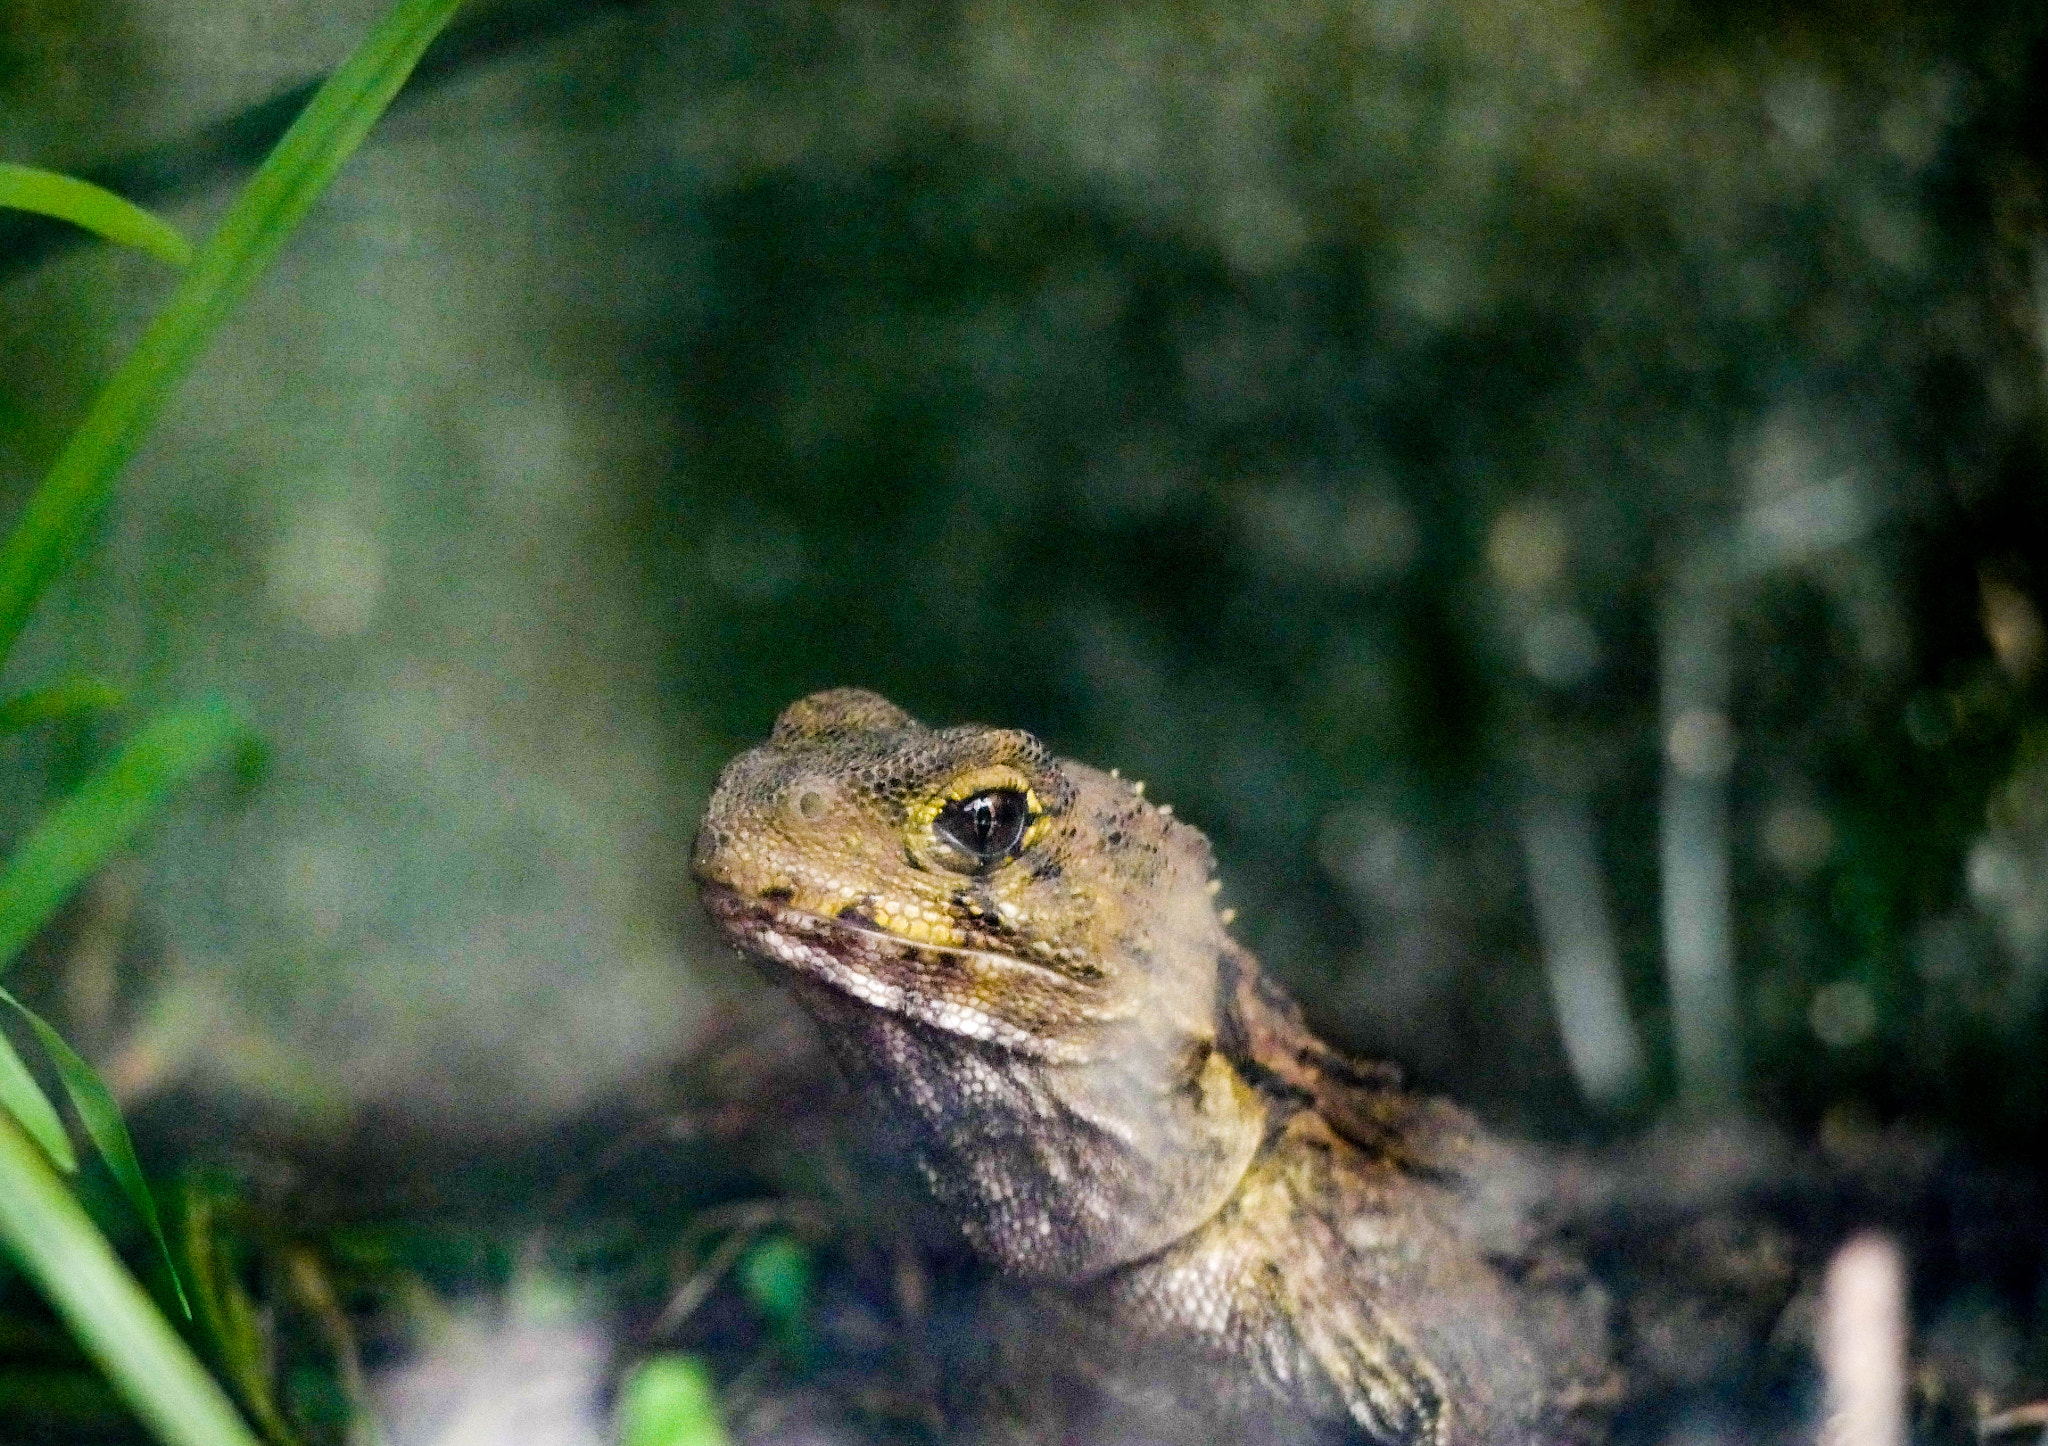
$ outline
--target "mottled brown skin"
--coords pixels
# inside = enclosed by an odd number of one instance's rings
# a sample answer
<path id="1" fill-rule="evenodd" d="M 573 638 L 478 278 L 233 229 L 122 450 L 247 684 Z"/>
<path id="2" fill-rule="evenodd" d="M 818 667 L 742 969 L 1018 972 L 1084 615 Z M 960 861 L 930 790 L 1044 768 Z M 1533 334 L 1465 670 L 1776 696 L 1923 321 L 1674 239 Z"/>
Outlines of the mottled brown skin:
<path id="1" fill-rule="evenodd" d="M 802 699 L 722 775 L 696 843 L 694 869 L 711 915 L 734 942 L 784 975 L 855 1074 L 908 1123 L 924 1179 L 976 1249 L 1007 1275 L 1055 1286 L 1116 1329 L 1187 1356 L 1219 1412 L 1280 1410 L 1391 1446 L 1467 1446 L 1594 1439 L 1614 1393 L 1605 1297 L 1572 1260 L 1545 1248 L 1531 1223 L 1547 1185 L 1536 1162 L 1487 1138 L 1454 1106 L 1403 1091 L 1391 1069 L 1349 1061 L 1317 1040 L 1218 917 L 1207 839 L 1113 775 L 1055 757 L 1027 733 L 975 726 L 930 730 L 875 694 L 845 688 Z M 947 832 L 963 807 L 1015 809 L 1019 836 L 997 858 L 976 857 Z"/>

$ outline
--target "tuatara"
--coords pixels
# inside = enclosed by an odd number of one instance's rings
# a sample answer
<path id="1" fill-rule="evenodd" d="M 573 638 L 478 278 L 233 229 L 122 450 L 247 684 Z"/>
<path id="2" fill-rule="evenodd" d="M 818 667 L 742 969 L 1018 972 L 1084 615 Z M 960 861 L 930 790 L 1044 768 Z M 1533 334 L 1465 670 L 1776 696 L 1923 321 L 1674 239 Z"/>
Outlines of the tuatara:
<path id="1" fill-rule="evenodd" d="M 1027 732 L 980 726 L 929 729 L 874 693 L 842 688 L 795 702 L 767 740 L 724 769 L 696 842 L 693 868 L 711 916 L 735 943 L 785 976 L 851 1071 L 907 1123 L 921 1175 L 976 1250 L 1009 1276 L 1054 1285 L 1117 1332 L 1185 1354 L 1219 1411 L 1278 1409 L 1389 1446 L 1467 1446 L 1597 1439 L 1617 1385 L 1606 1293 L 1537 1223 L 1547 1175 L 1535 1158 L 1490 1138 L 1458 1107 L 1403 1089 L 1392 1067 L 1350 1060 L 1324 1044 L 1225 929 L 1206 837 L 1115 775 L 1056 757 Z"/>

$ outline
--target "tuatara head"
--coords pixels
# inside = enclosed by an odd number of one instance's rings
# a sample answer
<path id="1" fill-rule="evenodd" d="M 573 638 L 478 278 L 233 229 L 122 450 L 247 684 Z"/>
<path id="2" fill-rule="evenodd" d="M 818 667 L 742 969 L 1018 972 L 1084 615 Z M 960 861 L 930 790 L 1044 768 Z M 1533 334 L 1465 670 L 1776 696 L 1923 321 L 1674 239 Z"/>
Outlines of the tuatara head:
<path id="1" fill-rule="evenodd" d="M 736 758 L 721 774 L 696 842 L 693 867 L 710 914 L 735 944 L 789 979 L 842 1055 L 909 1116 L 927 1179 L 981 1248 L 1013 1272 L 1080 1278 L 1154 1250 L 1206 1218 L 1234 1187 L 1264 1130 L 1264 1105 L 1219 1047 L 1219 966 L 1232 947 L 1211 904 L 1212 854 L 1205 838 L 1116 777 L 1057 757 L 1029 733 L 986 726 L 929 729 L 874 693 L 844 688 L 804 698 L 783 712 L 766 743 Z"/>

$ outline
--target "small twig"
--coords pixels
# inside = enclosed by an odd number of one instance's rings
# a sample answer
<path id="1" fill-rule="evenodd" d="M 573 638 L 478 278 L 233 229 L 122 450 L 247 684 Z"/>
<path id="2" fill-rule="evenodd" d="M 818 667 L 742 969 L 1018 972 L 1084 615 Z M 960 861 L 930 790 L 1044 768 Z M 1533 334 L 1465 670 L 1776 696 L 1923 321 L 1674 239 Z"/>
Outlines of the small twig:
<path id="1" fill-rule="evenodd" d="M 824 1233 L 827 1227 L 828 1213 L 814 1201 L 798 1198 L 733 1202 L 703 1209 L 692 1219 L 685 1236 L 686 1243 L 692 1243 L 720 1230 L 758 1231 L 773 1225 L 785 1225 L 803 1234 L 815 1236 Z"/>
<path id="2" fill-rule="evenodd" d="M 312 1250 L 300 1244 L 283 1251 L 286 1278 L 293 1296 L 308 1313 L 324 1337 L 351 1412 L 350 1440 L 377 1444 L 384 1439 L 372 1406 L 362 1366 L 356 1334 L 334 1291 L 331 1280 Z"/>
<path id="3" fill-rule="evenodd" d="M 709 1296 L 721 1279 L 755 1238 L 756 1229 L 741 1229 L 729 1234 L 713 1251 L 710 1256 L 669 1300 L 649 1331 L 652 1338 L 659 1339 L 667 1336 L 679 1327 Z"/>
<path id="4" fill-rule="evenodd" d="M 650 1338 L 661 1339 L 677 1329 L 705 1300 L 748 1247 L 772 1226 L 783 1225 L 801 1233 L 815 1236 L 825 1232 L 827 1215 L 815 1202 L 799 1199 L 739 1201 L 701 1211 L 692 1221 L 684 1237 L 685 1249 L 719 1231 L 729 1232 L 670 1299 L 650 1329 Z"/>
<path id="5" fill-rule="evenodd" d="M 2029 1428 L 2048 1430 L 2048 1399 L 2017 1406 L 1983 1416 L 1978 1422 L 1977 1433 L 1981 1440 Z"/>

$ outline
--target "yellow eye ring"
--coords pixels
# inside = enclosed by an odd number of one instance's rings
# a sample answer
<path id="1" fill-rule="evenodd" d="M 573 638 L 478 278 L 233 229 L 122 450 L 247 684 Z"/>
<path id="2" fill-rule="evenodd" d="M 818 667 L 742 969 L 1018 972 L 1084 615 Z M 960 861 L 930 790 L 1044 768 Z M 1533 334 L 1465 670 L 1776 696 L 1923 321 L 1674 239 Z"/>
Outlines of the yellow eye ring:
<path id="1" fill-rule="evenodd" d="M 1029 780 L 1015 767 L 991 764 L 959 775 L 909 809 L 910 840 L 920 853 L 935 843 L 951 854 L 976 861 L 980 868 L 988 868 L 1033 846 L 1042 836 L 1051 821 Z M 1021 799 L 1021 818 L 1010 815 L 1004 797 Z"/>

